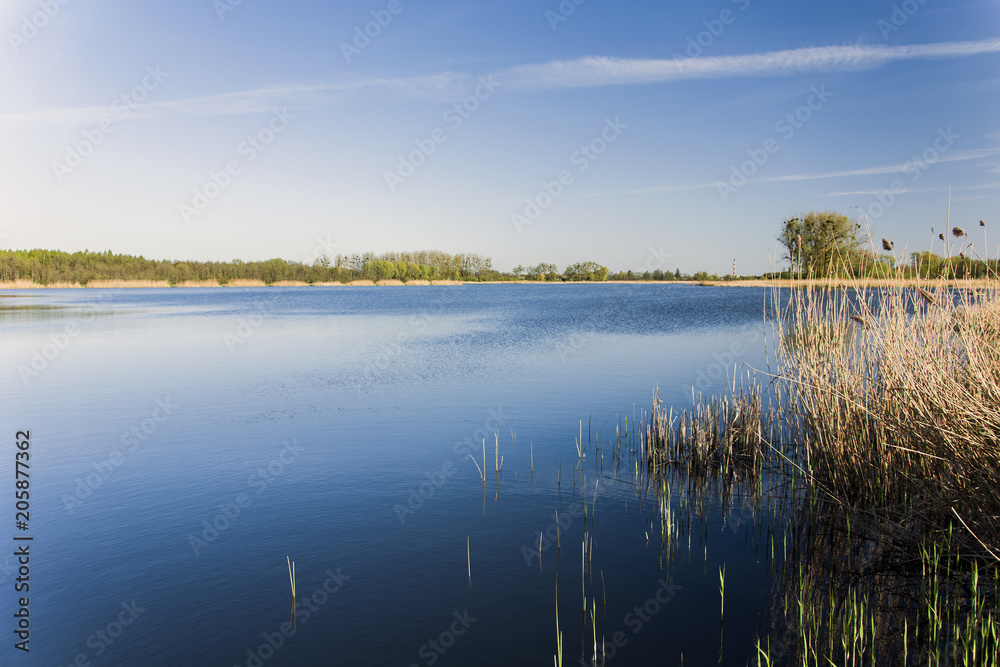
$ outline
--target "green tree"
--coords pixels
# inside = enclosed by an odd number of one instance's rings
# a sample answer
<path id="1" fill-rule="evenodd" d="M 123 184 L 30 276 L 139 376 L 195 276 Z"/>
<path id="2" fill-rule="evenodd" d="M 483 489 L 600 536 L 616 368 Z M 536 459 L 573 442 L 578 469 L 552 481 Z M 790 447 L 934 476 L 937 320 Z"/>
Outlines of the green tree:
<path id="1" fill-rule="evenodd" d="M 861 226 L 847 217 L 831 211 L 811 212 L 785 220 L 778 238 L 785 250 L 782 259 L 788 260 L 792 272 L 812 275 L 819 277 L 838 274 L 855 264 L 856 255 L 861 243 L 857 236 Z"/>

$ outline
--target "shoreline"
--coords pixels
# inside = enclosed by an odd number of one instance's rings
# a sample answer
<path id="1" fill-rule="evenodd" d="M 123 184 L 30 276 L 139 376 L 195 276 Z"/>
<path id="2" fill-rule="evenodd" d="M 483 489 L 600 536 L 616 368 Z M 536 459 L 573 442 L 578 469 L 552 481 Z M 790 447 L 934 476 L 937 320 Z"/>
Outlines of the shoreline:
<path id="1" fill-rule="evenodd" d="M 958 288 L 976 288 L 987 287 L 992 282 L 987 279 L 808 279 L 796 280 L 780 279 L 709 281 L 684 280 L 662 281 L 533 281 L 525 280 L 503 281 L 412 280 L 405 282 L 394 279 L 376 282 L 369 280 L 356 280 L 349 283 L 332 282 L 310 283 L 298 281 L 278 281 L 269 285 L 259 280 L 237 279 L 221 285 L 214 281 L 188 281 L 171 286 L 167 281 L 129 280 L 94 280 L 85 285 L 77 283 L 60 282 L 44 285 L 24 280 L 0 282 L 0 290 L 95 289 L 135 289 L 287 287 L 387 287 L 488 285 L 627 285 L 639 284 L 717 287 L 818 288 L 839 289 L 846 288 L 871 288 L 892 286 L 915 287 L 926 285 L 942 285 Z"/>

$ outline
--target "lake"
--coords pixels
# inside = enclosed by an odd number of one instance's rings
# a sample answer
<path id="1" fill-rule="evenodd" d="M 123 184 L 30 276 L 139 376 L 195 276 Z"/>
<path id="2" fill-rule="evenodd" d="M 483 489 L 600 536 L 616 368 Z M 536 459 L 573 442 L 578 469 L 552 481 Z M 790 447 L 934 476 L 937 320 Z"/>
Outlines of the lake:
<path id="1" fill-rule="evenodd" d="M 663 285 L 553 285 L 22 291 L 0 298 L 4 416 L 7 439 L 30 430 L 30 528 L 15 529 L 13 490 L 15 446 L 6 446 L 1 464 L 7 537 L 30 536 L 30 657 L 12 649 L 18 566 L 11 547 L 0 560 L 4 616 L 3 665 L 549 665 L 557 649 L 556 599 L 565 665 L 591 659 L 596 636 L 609 664 L 747 664 L 773 585 L 769 561 L 753 544 L 764 518 L 735 502 L 672 491 L 665 506 L 636 479 L 634 457 L 615 469 L 610 444 L 652 407 L 654 389 L 668 406 L 690 407 L 693 391 L 722 392 L 734 368 L 763 367 L 766 289 Z M 665 508 L 683 519 L 668 532 L 662 520 Z M 721 624 L 720 570 L 725 565 L 725 617 Z M 285 557 L 295 562 L 296 610 Z"/>

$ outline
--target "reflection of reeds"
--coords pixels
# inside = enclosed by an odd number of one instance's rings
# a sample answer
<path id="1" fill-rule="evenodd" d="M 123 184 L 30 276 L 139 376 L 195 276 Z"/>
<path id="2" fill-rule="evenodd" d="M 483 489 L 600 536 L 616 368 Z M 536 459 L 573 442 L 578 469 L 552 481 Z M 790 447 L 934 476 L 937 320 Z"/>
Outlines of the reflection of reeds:
<path id="1" fill-rule="evenodd" d="M 720 621 L 724 616 L 724 605 L 725 583 L 725 564 L 719 569 L 720 595 Z"/>
<path id="2" fill-rule="evenodd" d="M 667 410 L 657 401 L 643 421 L 638 443 L 654 480 L 683 474 L 689 496 L 711 488 L 724 506 L 736 487 L 753 489 L 766 476 L 792 482 L 783 512 L 791 527 L 768 546 L 780 574 L 775 581 L 771 623 L 757 643 L 758 664 L 873 664 L 928 664 L 1000 665 L 1000 571 L 997 545 L 1000 537 L 1000 351 L 1000 287 L 978 292 L 951 289 L 942 283 L 930 289 L 896 286 L 851 292 L 796 291 L 786 298 L 775 293 L 771 371 L 758 382 L 752 374 L 724 395 L 695 401 L 690 411 Z M 675 547 L 670 526 L 679 522 L 669 502 L 659 503 L 667 551 Z M 719 570 L 720 616 L 724 614 L 725 570 Z M 649 484 L 662 498 L 671 498 L 670 483 Z M 850 329 L 852 318 L 866 326 Z"/>
<path id="3" fill-rule="evenodd" d="M 787 300 L 775 294 L 774 370 L 757 383 L 752 378 L 724 396 L 698 400 L 689 411 L 666 410 L 657 400 L 643 427 L 642 438 L 650 468 L 682 465 L 688 472 L 706 474 L 717 469 L 724 477 L 740 470 L 749 475 L 766 463 L 778 462 L 794 468 L 835 499 L 900 527 L 912 543 L 947 529 L 957 511 L 968 527 L 956 538 L 968 552 L 987 555 L 981 545 L 1000 543 L 1000 495 L 995 492 L 1000 473 L 1000 309 L 993 304 L 1000 296 L 1000 288 L 979 295 L 939 286 L 935 293 L 898 288 L 847 293 L 823 293 L 797 289 Z M 857 313 L 867 326 L 853 331 L 844 325 Z"/>
<path id="4" fill-rule="evenodd" d="M 563 663 L 563 655 L 562 634 L 559 623 L 558 602 L 558 579 L 556 585 L 555 615 L 557 647 L 557 652 L 554 656 L 554 667 L 562 667 Z"/>

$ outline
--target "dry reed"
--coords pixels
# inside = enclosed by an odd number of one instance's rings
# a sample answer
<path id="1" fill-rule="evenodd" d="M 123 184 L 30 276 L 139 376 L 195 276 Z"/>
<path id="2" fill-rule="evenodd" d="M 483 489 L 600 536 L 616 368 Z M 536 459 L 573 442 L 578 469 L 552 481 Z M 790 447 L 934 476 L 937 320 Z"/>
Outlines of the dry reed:
<path id="1" fill-rule="evenodd" d="M 891 522 L 894 536 L 907 535 L 911 544 L 943 534 L 957 514 L 966 530 L 955 539 L 962 552 L 989 556 L 983 546 L 1000 542 L 1000 381 L 1000 289 L 954 290 L 942 282 L 912 289 L 890 283 L 883 288 L 848 291 L 802 289 L 772 294 L 771 373 L 748 374 L 746 383 L 723 396 L 697 400 L 690 412 L 667 410 L 657 401 L 642 430 L 650 468 L 681 464 L 690 473 L 758 469 L 765 459 L 795 466 L 828 496 L 880 523 Z"/>

